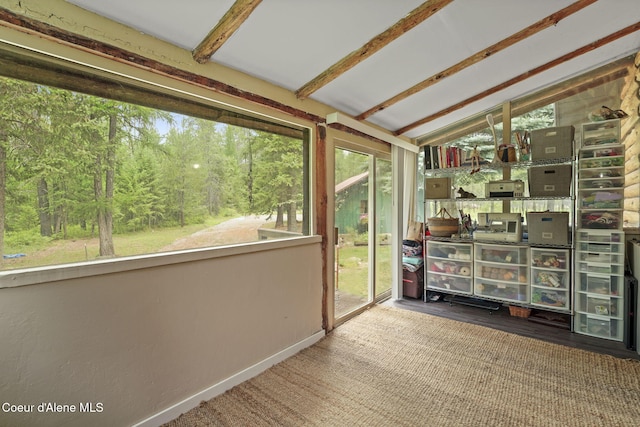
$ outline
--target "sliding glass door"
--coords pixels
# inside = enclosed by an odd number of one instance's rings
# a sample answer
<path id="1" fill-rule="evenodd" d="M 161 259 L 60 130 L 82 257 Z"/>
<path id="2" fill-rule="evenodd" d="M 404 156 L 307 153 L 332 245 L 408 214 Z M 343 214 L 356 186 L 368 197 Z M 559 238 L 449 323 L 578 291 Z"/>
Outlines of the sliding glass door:
<path id="1" fill-rule="evenodd" d="M 365 154 L 337 147 L 335 151 L 335 223 L 337 239 L 335 249 L 335 318 L 339 319 L 371 303 L 376 299 L 389 294 L 391 286 L 391 162 L 387 159 L 381 159 L 372 154 Z"/>

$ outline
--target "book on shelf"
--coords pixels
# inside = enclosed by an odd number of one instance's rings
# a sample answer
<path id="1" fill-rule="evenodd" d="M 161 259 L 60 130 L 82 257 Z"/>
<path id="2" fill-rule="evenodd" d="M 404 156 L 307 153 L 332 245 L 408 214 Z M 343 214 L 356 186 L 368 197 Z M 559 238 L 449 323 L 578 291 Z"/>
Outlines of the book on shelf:
<path id="1" fill-rule="evenodd" d="M 424 149 L 424 170 L 428 170 L 433 168 L 432 161 L 432 147 L 428 146 L 424 146 L 423 151 Z"/>
<path id="2" fill-rule="evenodd" d="M 425 170 L 441 169 L 467 166 L 471 166 L 471 151 L 465 150 L 457 147 L 435 146 L 424 146 L 424 162 Z"/>

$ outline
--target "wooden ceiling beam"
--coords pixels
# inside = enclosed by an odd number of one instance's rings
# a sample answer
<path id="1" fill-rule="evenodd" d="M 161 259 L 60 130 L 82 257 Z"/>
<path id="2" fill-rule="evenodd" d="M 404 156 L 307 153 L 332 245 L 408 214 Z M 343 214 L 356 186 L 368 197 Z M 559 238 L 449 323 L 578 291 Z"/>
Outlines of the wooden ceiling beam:
<path id="1" fill-rule="evenodd" d="M 214 79 L 178 68 L 124 49 L 58 28 L 51 25 L 13 12 L 4 8 L 0 7 L 0 25 L 9 28 L 59 43 L 121 63 L 141 69 L 179 81 L 239 99 L 315 123 L 325 123 L 325 118 L 257 94 L 243 90 Z"/>
<path id="2" fill-rule="evenodd" d="M 627 57 L 588 73 L 587 75 L 580 75 L 569 80 L 557 84 L 540 92 L 535 93 L 529 96 L 511 102 L 511 116 L 516 117 L 538 108 L 545 106 L 571 96 L 575 95 L 625 76 L 629 73 L 629 65 L 632 61 Z M 464 120 L 453 126 L 433 132 L 420 138 L 417 146 L 432 145 L 441 145 L 473 132 L 487 128 L 486 115 L 488 111 L 478 115 Z M 502 122 L 502 112 L 493 112 L 494 122 Z"/>
<path id="3" fill-rule="evenodd" d="M 195 61 L 201 64 L 206 63 L 211 57 L 235 32 L 246 20 L 259 4 L 263 0 L 237 0 L 225 14 L 218 23 L 191 53 Z"/>
<path id="4" fill-rule="evenodd" d="M 442 110 L 399 129 L 394 132 L 395 135 L 401 135 L 410 130 L 444 116 L 450 113 L 488 96 L 543 72 L 586 53 L 590 52 L 616 40 L 640 30 L 640 21 L 626 27 L 607 36 L 597 40 L 531 70 L 526 72 L 464 100 L 457 103 Z"/>
<path id="5" fill-rule="evenodd" d="M 344 73 L 377 52 L 390 43 L 408 31 L 420 24 L 454 0 L 429 0 L 413 10 L 402 19 L 382 33 L 372 39 L 360 48 L 352 52 L 330 67 L 296 91 L 296 97 L 303 100 Z"/>
<path id="6" fill-rule="evenodd" d="M 395 104 L 433 85 L 438 82 L 471 66 L 527 38 L 545 29 L 555 25 L 563 19 L 573 14 L 595 2 L 597 0 L 579 0 L 565 8 L 558 11 L 540 20 L 518 32 L 502 40 L 487 48 L 482 50 L 450 67 L 429 77 L 421 82 L 402 92 L 371 108 L 355 117 L 358 120 L 363 120 L 378 112 Z"/>

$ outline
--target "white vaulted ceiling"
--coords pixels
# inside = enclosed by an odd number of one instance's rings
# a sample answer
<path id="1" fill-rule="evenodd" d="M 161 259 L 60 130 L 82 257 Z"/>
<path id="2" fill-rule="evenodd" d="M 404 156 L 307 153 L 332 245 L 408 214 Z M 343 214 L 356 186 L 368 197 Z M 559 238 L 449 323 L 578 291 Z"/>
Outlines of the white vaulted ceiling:
<path id="1" fill-rule="evenodd" d="M 416 138 L 461 119 L 538 89 L 640 50 L 640 0 L 603 0 L 593 1 L 557 0 L 433 0 L 429 2 L 418 0 L 264 0 L 253 2 L 255 7 L 232 35 L 210 56 L 208 60 L 243 72 L 297 93 L 308 83 L 345 57 L 381 35 L 424 3 L 438 7 L 437 11 L 423 21 L 376 45 L 380 48 L 318 87 L 308 96 L 337 110 L 410 138 Z M 244 3 L 231 0 L 67 0 L 73 4 L 190 51 L 196 49 L 234 4 Z M 570 6 L 576 6 L 575 11 L 552 25 L 542 26 L 542 20 Z M 426 80 L 434 80 L 432 84 L 390 103 L 388 101 Z M 441 78 L 434 77 L 451 68 L 455 71 Z M 480 55 L 480 60 L 471 60 L 473 55 Z M 517 36 L 524 29 L 527 37 Z M 386 109 L 373 108 L 385 103 Z"/>

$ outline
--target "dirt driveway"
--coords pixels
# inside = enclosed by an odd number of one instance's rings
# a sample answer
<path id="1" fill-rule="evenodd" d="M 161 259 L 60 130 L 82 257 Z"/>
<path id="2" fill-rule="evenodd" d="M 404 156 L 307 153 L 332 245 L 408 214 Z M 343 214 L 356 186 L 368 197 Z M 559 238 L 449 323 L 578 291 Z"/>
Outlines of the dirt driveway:
<path id="1" fill-rule="evenodd" d="M 265 216 L 250 215 L 229 220 L 212 227 L 199 231 L 188 236 L 177 240 L 159 250 L 159 252 L 214 246 L 252 242 L 257 241 L 257 229 L 267 222 Z"/>
<path id="2" fill-rule="evenodd" d="M 254 242 L 258 240 L 258 234 L 257 230 L 267 222 L 266 216 L 249 215 L 244 217 L 234 218 L 214 226 L 201 230 L 190 235 L 176 240 L 170 244 L 153 252 L 162 252 L 241 243 Z M 20 257 L 2 260 L 2 269 L 11 269 L 32 267 L 40 265 L 57 264 L 92 260 L 98 252 L 99 241 L 97 237 L 88 239 L 56 240 L 43 249 L 29 253 L 29 257 Z M 75 258 L 70 258 L 68 254 L 75 254 Z M 86 253 L 86 257 L 77 258 L 81 255 Z M 67 254 L 62 256 L 56 256 L 56 254 Z M 52 259 L 54 261 L 42 261 Z"/>

